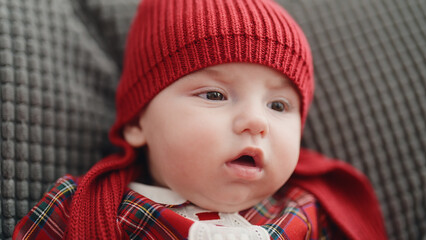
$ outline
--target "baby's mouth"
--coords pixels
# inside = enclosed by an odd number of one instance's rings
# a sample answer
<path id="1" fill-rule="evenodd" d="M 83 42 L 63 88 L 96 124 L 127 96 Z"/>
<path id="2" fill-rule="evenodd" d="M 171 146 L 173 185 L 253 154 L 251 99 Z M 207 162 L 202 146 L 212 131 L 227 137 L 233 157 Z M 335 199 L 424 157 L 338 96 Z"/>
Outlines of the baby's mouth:
<path id="1" fill-rule="evenodd" d="M 256 167 L 257 165 L 253 157 L 248 155 L 243 155 L 230 162 L 231 164 L 235 164 L 248 167 Z"/>
<path id="2" fill-rule="evenodd" d="M 237 156 L 232 160 L 228 161 L 226 164 L 228 170 L 231 175 L 236 177 L 239 179 L 246 180 L 250 181 L 260 179 L 264 173 L 263 168 L 263 154 L 261 150 L 256 148 L 246 148 Z"/>

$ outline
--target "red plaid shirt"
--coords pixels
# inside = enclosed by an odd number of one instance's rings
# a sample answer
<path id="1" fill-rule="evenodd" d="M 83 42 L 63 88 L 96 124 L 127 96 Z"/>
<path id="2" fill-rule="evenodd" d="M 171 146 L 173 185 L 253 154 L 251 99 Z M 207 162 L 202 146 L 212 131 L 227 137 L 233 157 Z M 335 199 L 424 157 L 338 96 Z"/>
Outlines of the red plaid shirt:
<path id="1" fill-rule="evenodd" d="M 252 224 L 260 226 L 266 230 L 272 239 L 330 239 L 330 230 L 326 216 L 313 196 L 305 191 L 296 187 L 287 186 L 279 190 L 276 194 L 251 208 L 238 213 Z M 124 196 L 117 213 L 117 227 L 128 235 L 130 239 L 185 239 L 189 236 L 182 235 L 189 231 L 181 229 L 184 224 L 179 224 L 184 218 L 180 217 L 171 219 L 166 216 L 170 216 L 171 208 L 179 208 L 191 203 L 172 206 L 157 203 L 128 188 Z M 15 229 L 13 239 L 62 239 L 68 222 L 71 201 L 78 185 L 78 178 L 67 175 L 58 180 L 53 188 L 45 194 L 41 201 L 19 222 Z"/>

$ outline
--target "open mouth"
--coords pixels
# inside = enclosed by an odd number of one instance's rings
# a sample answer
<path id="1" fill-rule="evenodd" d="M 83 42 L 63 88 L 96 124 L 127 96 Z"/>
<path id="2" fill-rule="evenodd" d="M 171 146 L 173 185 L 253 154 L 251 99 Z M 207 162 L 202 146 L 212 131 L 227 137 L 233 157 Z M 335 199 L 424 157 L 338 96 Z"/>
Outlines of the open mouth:
<path id="1" fill-rule="evenodd" d="M 263 168 L 263 154 L 262 150 L 258 148 L 248 147 L 241 151 L 239 155 L 238 155 L 232 160 L 228 163 L 244 167 Z"/>
<path id="2" fill-rule="evenodd" d="M 238 155 L 233 159 L 227 162 L 226 166 L 230 174 L 238 179 L 250 181 L 257 180 L 261 178 L 264 174 L 263 165 L 264 158 L 262 150 L 258 148 L 249 147 L 245 149 Z"/>
<path id="3" fill-rule="evenodd" d="M 233 164 L 235 164 L 248 167 L 257 167 L 257 166 L 256 162 L 252 156 L 247 155 L 243 155 L 232 161 L 230 162 Z"/>

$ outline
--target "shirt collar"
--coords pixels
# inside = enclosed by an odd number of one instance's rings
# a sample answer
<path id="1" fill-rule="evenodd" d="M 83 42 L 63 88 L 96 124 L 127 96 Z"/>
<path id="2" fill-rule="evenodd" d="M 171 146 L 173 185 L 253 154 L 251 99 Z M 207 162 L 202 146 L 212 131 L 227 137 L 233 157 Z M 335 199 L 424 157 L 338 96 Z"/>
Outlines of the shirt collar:
<path id="1" fill-rule="evenodd" d="M 187 202 L 188 201 L 175 192 L 167 188 L 149 185 L 144 184 L 135 182 L 131 182 L 128 186 L 129 188 L 138 193 L 158 203 L 168 205 L 178 205 L 183 204 Z"/>

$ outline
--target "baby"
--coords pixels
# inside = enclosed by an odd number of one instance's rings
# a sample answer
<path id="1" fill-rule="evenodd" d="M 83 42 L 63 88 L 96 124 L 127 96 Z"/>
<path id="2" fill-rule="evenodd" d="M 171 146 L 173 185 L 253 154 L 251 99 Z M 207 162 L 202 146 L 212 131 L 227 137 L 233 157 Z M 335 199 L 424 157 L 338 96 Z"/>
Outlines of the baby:
<path id="1" fill-rule="evenodd" d="M 162 91 L 150 102 L 141 115 L 137 124 L 124 126 L 124 137 L 129 144 L 135 148 L 147 146 L 148 163 L 153 185 L 169 188 L 194 204 L 202 208 L 222 212 L 237 212 L 248 208 L 272 195 L 286 182 L 294 170 L 298 160 L 301 131 L 300 104 L 298 94 L 292 83 L 276 70 L 261 65 L 245 63 L 229 63 L 208 67 L 185 76 Z"/>
<path id="2" fill-rule="evenodd" d="M 82 177 L 64 176 L 15 227 L 14 239 L 62 239 L 336 239 L 347 238 L 360 239 L 386 239 L 379 208 L 372 189 L 365 177 L 351 167 L 341 162 L 331 161 L 317 153 L 301 149 L 300 140 L 309 105 L 313 96 L 313 65 L 310 49 L 302 31 L 288 13 L 272 0 L 142 0 L 128 36 L 123 71 L 116 95 L 117 119 L 110 132 L 110 141 L 122 149 L 120 153 L 109 156 L 99 162 Z"/>

